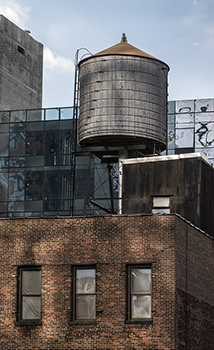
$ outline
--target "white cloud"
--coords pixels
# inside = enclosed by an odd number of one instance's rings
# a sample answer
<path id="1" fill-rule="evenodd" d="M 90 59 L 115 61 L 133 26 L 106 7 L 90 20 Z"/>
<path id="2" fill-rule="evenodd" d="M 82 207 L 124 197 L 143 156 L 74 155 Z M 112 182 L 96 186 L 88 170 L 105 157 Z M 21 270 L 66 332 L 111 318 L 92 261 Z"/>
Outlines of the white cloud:
<path id="1" fill-rule="evenodd" d="M 52 52 L 48 47 L 45 47 L 44 52 L 44 66 L 46 71 L 51 71 L 55 69 L 67 72 L 73 72 L 74 70 L 74 65 L 71 59 L 66 58 L 57 54 Z"/>
<path id="2" fill-rule="evenodd" d="M 73 89 L 74 69 L 74 65 L 71 59 L 64 57 L 52 52 L 48 47 L 45 47 L 44 52 L 44 96 L 43 103 L 44 107 L 63 106 L 71 106 L 73 103 Z"/>
<path id="3" fill-rule="evenodd" d="M 1 0 L 0 3 L 0 14 L 4 15 L 6 17 L 11 21 L 20 27 L 24 29 L 26 29 L 25 27 L 29 19 L 29 17 L 30 7 L 23 7 L 16 1 Z"/>

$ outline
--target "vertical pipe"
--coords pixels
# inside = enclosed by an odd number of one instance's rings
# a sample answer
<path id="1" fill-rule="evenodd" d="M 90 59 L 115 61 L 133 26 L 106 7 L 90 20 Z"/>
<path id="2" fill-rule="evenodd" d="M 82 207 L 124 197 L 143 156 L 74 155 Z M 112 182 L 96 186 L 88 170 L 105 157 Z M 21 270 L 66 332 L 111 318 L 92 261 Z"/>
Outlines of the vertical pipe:
<path id="1" fill-rule="evenodd" d="M 114 205 L 113 190 L 113 184 L 111 171 L 112 169 L 112 165 L 110 164 L 107 165 L 108 169 L 108 173 L 109 185 L 110 196 L 111 208 L 112 213 L 114 213 Z"/>
<path id="2" fill-rule="evenodd" d="M 123 160 L 127 158 L 128 156 L 128 151 L 126 150 L 122 150 L 118 152 L 118 172 L 119 170 L 118 179 L 118 188 L 119 186 L 118 195 L 118 214 L 122 214 L 122 190 L 123 172 Z"/>

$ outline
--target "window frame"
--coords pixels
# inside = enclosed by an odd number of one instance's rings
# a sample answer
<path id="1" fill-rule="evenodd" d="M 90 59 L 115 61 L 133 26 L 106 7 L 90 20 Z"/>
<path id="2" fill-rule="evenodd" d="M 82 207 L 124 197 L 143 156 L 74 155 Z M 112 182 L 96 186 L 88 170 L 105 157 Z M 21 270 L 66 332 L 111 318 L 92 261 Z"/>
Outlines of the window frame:
<path id="1" fill-rule="evenodd" d="M 150 263 L 139 263 L 135 264 L 131 264 L 127 265 L 127 278 L 128 282 L 127 289 L 127 322 L 125 323 L 152 323 L 152 293 L 153 289 L 152 276 L 152 264 Z M 150 292 L 144 293 L 134 293 L 132 290 L 132 269 L 146 269 L 150 270 L 151 281 L 151 285 Z M 150 306 L 151 310 L 151 317 L 137 318 L 132 317 L 132 296 L 136 294 L 139 295 L 150 296 L 151 298 L 151 302 Z"/>
<path id="2" fill-rule="evenodd" d="M 155 214 L 170 214 L 171 212 L 171 195 L 153 195 L 152 198 L 152 213 Z M 158 199 L 165 199 L 163 198 L 168 199 L 168 205 L 155 205 L 155 200 Z"/>
<path id="3" fill-rule="evenodd" d="M 40 276 L 40 293 L 30 294 L 24 294 L 22 290 L 22 285 L 23 277 L 22 273 L 25 271 L 40 271 L 41 274 L 41 271 L 41 265 L 26 265 L 22 266 L 19 266 L 18 269 L 18 320 L 18 324 L 31 325 L 41 324 L 41 319 L 42 311 L 41 313 L 42 308 L 41 289 L 41 275 Z M 40 297 L 40 318 L 36 319 L 27 319 L 23 318 L 23 298 L 27 296 L 36 297 Z"/>
<path id="4" fill-rule="evenodd" d="M 73 275 L 73 294 L 72 298 L 73 310 L 73 322 L 76 323 L 82 323 L 86 324 L 87 323 L 91 324 L 92 323 L 96 323 L 96 279 L 97 275 L 96 270 L 96 265 L 74 265 L 72 271 L 73 269 L 72 277 Z M 94 270 L 95 274 L 95 289 L 94 293 L 77 293 L 76 289 L 77 287 L 77 271 L 80 270 Z M 93 318 L 78 318 L 77 315 L 77 296 L 80 296 L 83 295 L 81 296 L 88 295 L 94 296 L 95 300 L 94 302 L 95 312 L 95 317 Z"/>

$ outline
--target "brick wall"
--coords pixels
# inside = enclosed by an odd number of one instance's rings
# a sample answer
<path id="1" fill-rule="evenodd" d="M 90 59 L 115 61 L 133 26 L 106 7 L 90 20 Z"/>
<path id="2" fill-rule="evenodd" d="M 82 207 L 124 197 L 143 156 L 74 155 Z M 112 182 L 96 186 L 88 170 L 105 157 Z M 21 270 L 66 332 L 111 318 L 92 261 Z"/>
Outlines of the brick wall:
<path id="1" fill-rule="evenodd" d="M 35 349 L 74 349 L 94 350 L 99 349 L 144 350 L 165 350 L 180 349 L 177 332 L 180 327 L 180 323 L 176 327 L 175 316 L 180 317 L 180 321 L 185 315 L 176 311 L 176 297 L 178 301 L 176 290 L 176 275 L 178 279 L 178 266 L 175 262 L 175 252 L 178 259 L 178 250 L 175 245 L 175 235 L 180 234 L 179 228 L 184 229 L 190 225 L 174 215 L 152 216 L 104 216 L 85 218 L 70 218 L 4 219 L 0 221 L 0 348 L 5 350 L 16 349 L 28 350 Z M 42 266 L 42 325 L 28 326 L 21 326 L 16 324 L 17 309 L 17 267 L 24 264 L 38 264 Z M 127 266 L 131 263 L 152 263 L 152 323 L 130 324 L 126 322 L 127 286 Z M 73 264 L 96 264 L 96 286 L 97 290 L 96 299 L 96 305 L 97 315 L 95 324 L 77 325 L 72 322 L 72 284 L 73 280 L 72 269 Z M 201 234 L 203 243 L 205 247 L 210 238 Z M 191 227 L 194 235 L 198 235 L 198 230 Z M 178 289 L 185 294 L 185 290 L 177 285 Z M 191 296 L 191 290 L 189 290 L 190 300 L 195 303 Z M 182 305 L 184 298 L 181 294 L 180 301 Z M 180 262 L 183 254 L 180 254 Z"/>
<path id="2" fill-rule="evenodd" d="M 176 306 L 177 304 L 176 316 L 178 349 L 182 350 L 186 349 L 191 350 L 199 349 L 207 350 L 213 348 L 214 336 L 213 334 L 214 324 L 214 242 L 213 238 L 207 236 L 203 231 L 197 230 L 190 224 L 186 224 L 184 220 L 177 219 L 175 240 L 176 250 Z"/>

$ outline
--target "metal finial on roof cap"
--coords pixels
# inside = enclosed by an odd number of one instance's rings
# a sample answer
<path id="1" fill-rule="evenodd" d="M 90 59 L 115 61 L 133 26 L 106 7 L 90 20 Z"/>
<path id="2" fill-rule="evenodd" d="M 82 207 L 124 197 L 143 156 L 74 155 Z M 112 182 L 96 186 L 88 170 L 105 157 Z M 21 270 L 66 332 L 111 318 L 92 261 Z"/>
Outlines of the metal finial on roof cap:
<path id="1" fill-rule="evenodd" d="M 128 41 L 126 36 L 125 33 L 122 34 L 121 43 L 124 42 L 126 42 L 127 44 Z"/>

